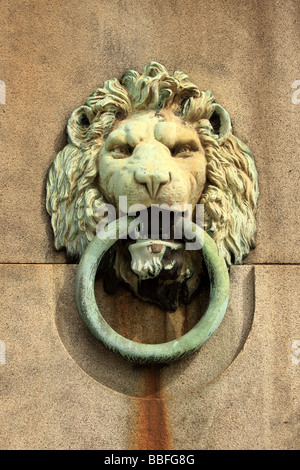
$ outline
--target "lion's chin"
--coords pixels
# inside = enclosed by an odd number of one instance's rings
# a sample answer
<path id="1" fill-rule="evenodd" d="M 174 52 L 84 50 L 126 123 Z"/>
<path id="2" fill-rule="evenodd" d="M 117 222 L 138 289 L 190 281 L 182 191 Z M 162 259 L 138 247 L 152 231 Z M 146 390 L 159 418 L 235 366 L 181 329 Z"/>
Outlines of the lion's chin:
<path id="1" fill-rule="evenodd" d="M 200 253 L 195 251 L 184 251 L 184 244 L 176 242 L 176 246 L 169 246 L 173 243 L 160 240 L 145 240 L 145 243 L 130 243 L 128 249 L 123 241 L 119 240 L 107 253 L 101 264 L 99 274 L 103 276 L 103 286 L 106 293 L 113 294 L 117 292 L 120 283 L 124 283 L 137 296 L 143 300 L 158 304 L 165 311 L 176 311 L 180 305 L 188 305 L 201 289 L 206 276 Z M 130 252 L 130 245 L 133 255 Z M 146 256 L 141 255 L 146 252 Z"/>
<path id="2" fill-rule="evenodd" d="M 140 219 L 130 228 L 129 226 L 127 239 L 121 239 L 113 246 L 101 265 L 101 269 L 104 273 L 104 290 L 111 294 L 115 293 L 121 280 L 139 297 L 158 304 L 163 309 L 169 311 L 177 310 L 180 304 L 189 304 L 199 288 L 203 275 L 203 267 L 199 252 L 185 250 L 186 245 L 182 237 L 178 236 L 176 225 L 175 214 L 168 214 L 168 223 L 164 223 L 162 218 L 157 216 L 151 219 L 151 212 L 147 210 L 144 219 Z M 138 237 L 135 231 L 138 227 Z M 183 215 L 180 211 L 180 220 Z"/>

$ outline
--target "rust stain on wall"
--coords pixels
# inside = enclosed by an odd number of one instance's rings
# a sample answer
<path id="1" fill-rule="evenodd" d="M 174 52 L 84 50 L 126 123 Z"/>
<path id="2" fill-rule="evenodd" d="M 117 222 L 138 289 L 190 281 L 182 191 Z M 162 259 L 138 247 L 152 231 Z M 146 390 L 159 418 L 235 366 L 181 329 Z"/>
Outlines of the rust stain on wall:
<path id="1" fill-rule="evenodd" d="M 145 391 L 144 397 L 137 400 L 136 421 L 135 427 L 133 449 L 136 450 L 171 450 L 172 446 L 167 414 L 166 402 L 161 393 L 160 380 L 160 376 L 161 366 L 156 365 L 152 365 L 145 368 L 145 381 L 144 383 Z"/>

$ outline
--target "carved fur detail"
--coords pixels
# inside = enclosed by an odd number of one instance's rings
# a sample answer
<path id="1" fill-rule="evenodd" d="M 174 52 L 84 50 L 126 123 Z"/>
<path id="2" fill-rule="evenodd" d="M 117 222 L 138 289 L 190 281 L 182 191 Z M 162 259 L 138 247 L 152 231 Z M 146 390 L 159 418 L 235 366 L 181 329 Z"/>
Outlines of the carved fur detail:
<path id="1" fill-rule="evenodd" d="M 176 71 L 171 76 L 163 66 L 151 61 L 140 75 L 135 71 L 127 71 L 120 82 L 115 79 L 107 81 L 87 99 L 86 105 L 75 110 L 68 123 L 69 144 L 56 157 L 50 170 L 47 185 L 47 210 L 50 215 L 55 238 L 55 249 L 65 248 L 70 256 L 80 258 L 90 240 L 94 237 L 99 219 L 96 215 L 97 207 L 106 201 L 106 196 L 99 191 L 97 159 L 104 140 L 120 119 L 140 110 L 169 108 L 185 121 L 193 124 L 199 135 L 207 160 L 207 182 L 199 203 L 205 203 L 205 228 L 218 245 L 228 265 L 241 263 L 244 258 L 254 246 L 256 228 L 255 221 L 258 194 L 257 175 L 250 149 L 232 134 L 230 120 L 226 111 L 216 103 L 210 91 L 201 91 L 189 80 L 186 74 Z M 213 121 L 216 116 L 220 122 L 216 129 Z"/>

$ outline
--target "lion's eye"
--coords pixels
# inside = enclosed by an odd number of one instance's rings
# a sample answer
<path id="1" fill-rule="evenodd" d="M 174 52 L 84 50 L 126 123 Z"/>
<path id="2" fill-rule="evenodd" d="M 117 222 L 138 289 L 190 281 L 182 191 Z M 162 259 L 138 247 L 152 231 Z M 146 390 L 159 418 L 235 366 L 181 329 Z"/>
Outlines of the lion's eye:
<path id="1" fill-rule="evenodd" d="M 175 147 L 171 150 L 173 156 L 189 156 L 192 151 L 192 149 L 190 145 L 186 144 L 182 144 Z"/>
<path id="2" fill-rule="evenodd" d="M 118 145 L 114 147 L 113 147 L 111 151 L 117 159 L 118 158 L 124 158 L 130 156 L 132 152 L 131 148 L 127 145 Z"/>

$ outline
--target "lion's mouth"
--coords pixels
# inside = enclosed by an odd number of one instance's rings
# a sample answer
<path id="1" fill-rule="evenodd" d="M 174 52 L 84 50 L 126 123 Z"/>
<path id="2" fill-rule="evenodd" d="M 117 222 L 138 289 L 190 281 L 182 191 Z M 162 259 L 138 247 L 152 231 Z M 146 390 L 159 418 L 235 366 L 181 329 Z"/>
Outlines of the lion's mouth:
<path id="1" fill-rule="evenodd" d="M 187 215 L 186 212 L 162 208 L 153 204 L 152 206 L 134 214 L 135 219 L 129 228 L 128 232 L 128 236 L 125 243 L 127 247 L 131 244 L 136 242 L 136 240 L 143 239 L 143 240 L 150 239 L 154 240 L 179 241 L 182 239 L 182 234 L 180 230 L 176 230 L 177 222 Z"/>
<path id="2" fill-rule="evenodd" d="M 163 280 L 176 280 L 180 275 L 183 263 L 182 258 L 184 250 L 184 243 L 180 234 L 176 228 L 177 221 L 183 217 L 183 213 L 160 208 L 152 206 L 146 210 L 140 212 L 128 232 L 128 238 L 123 241 L 131 256 L 131 268 L 141 281 L 156 278 Z"/>

